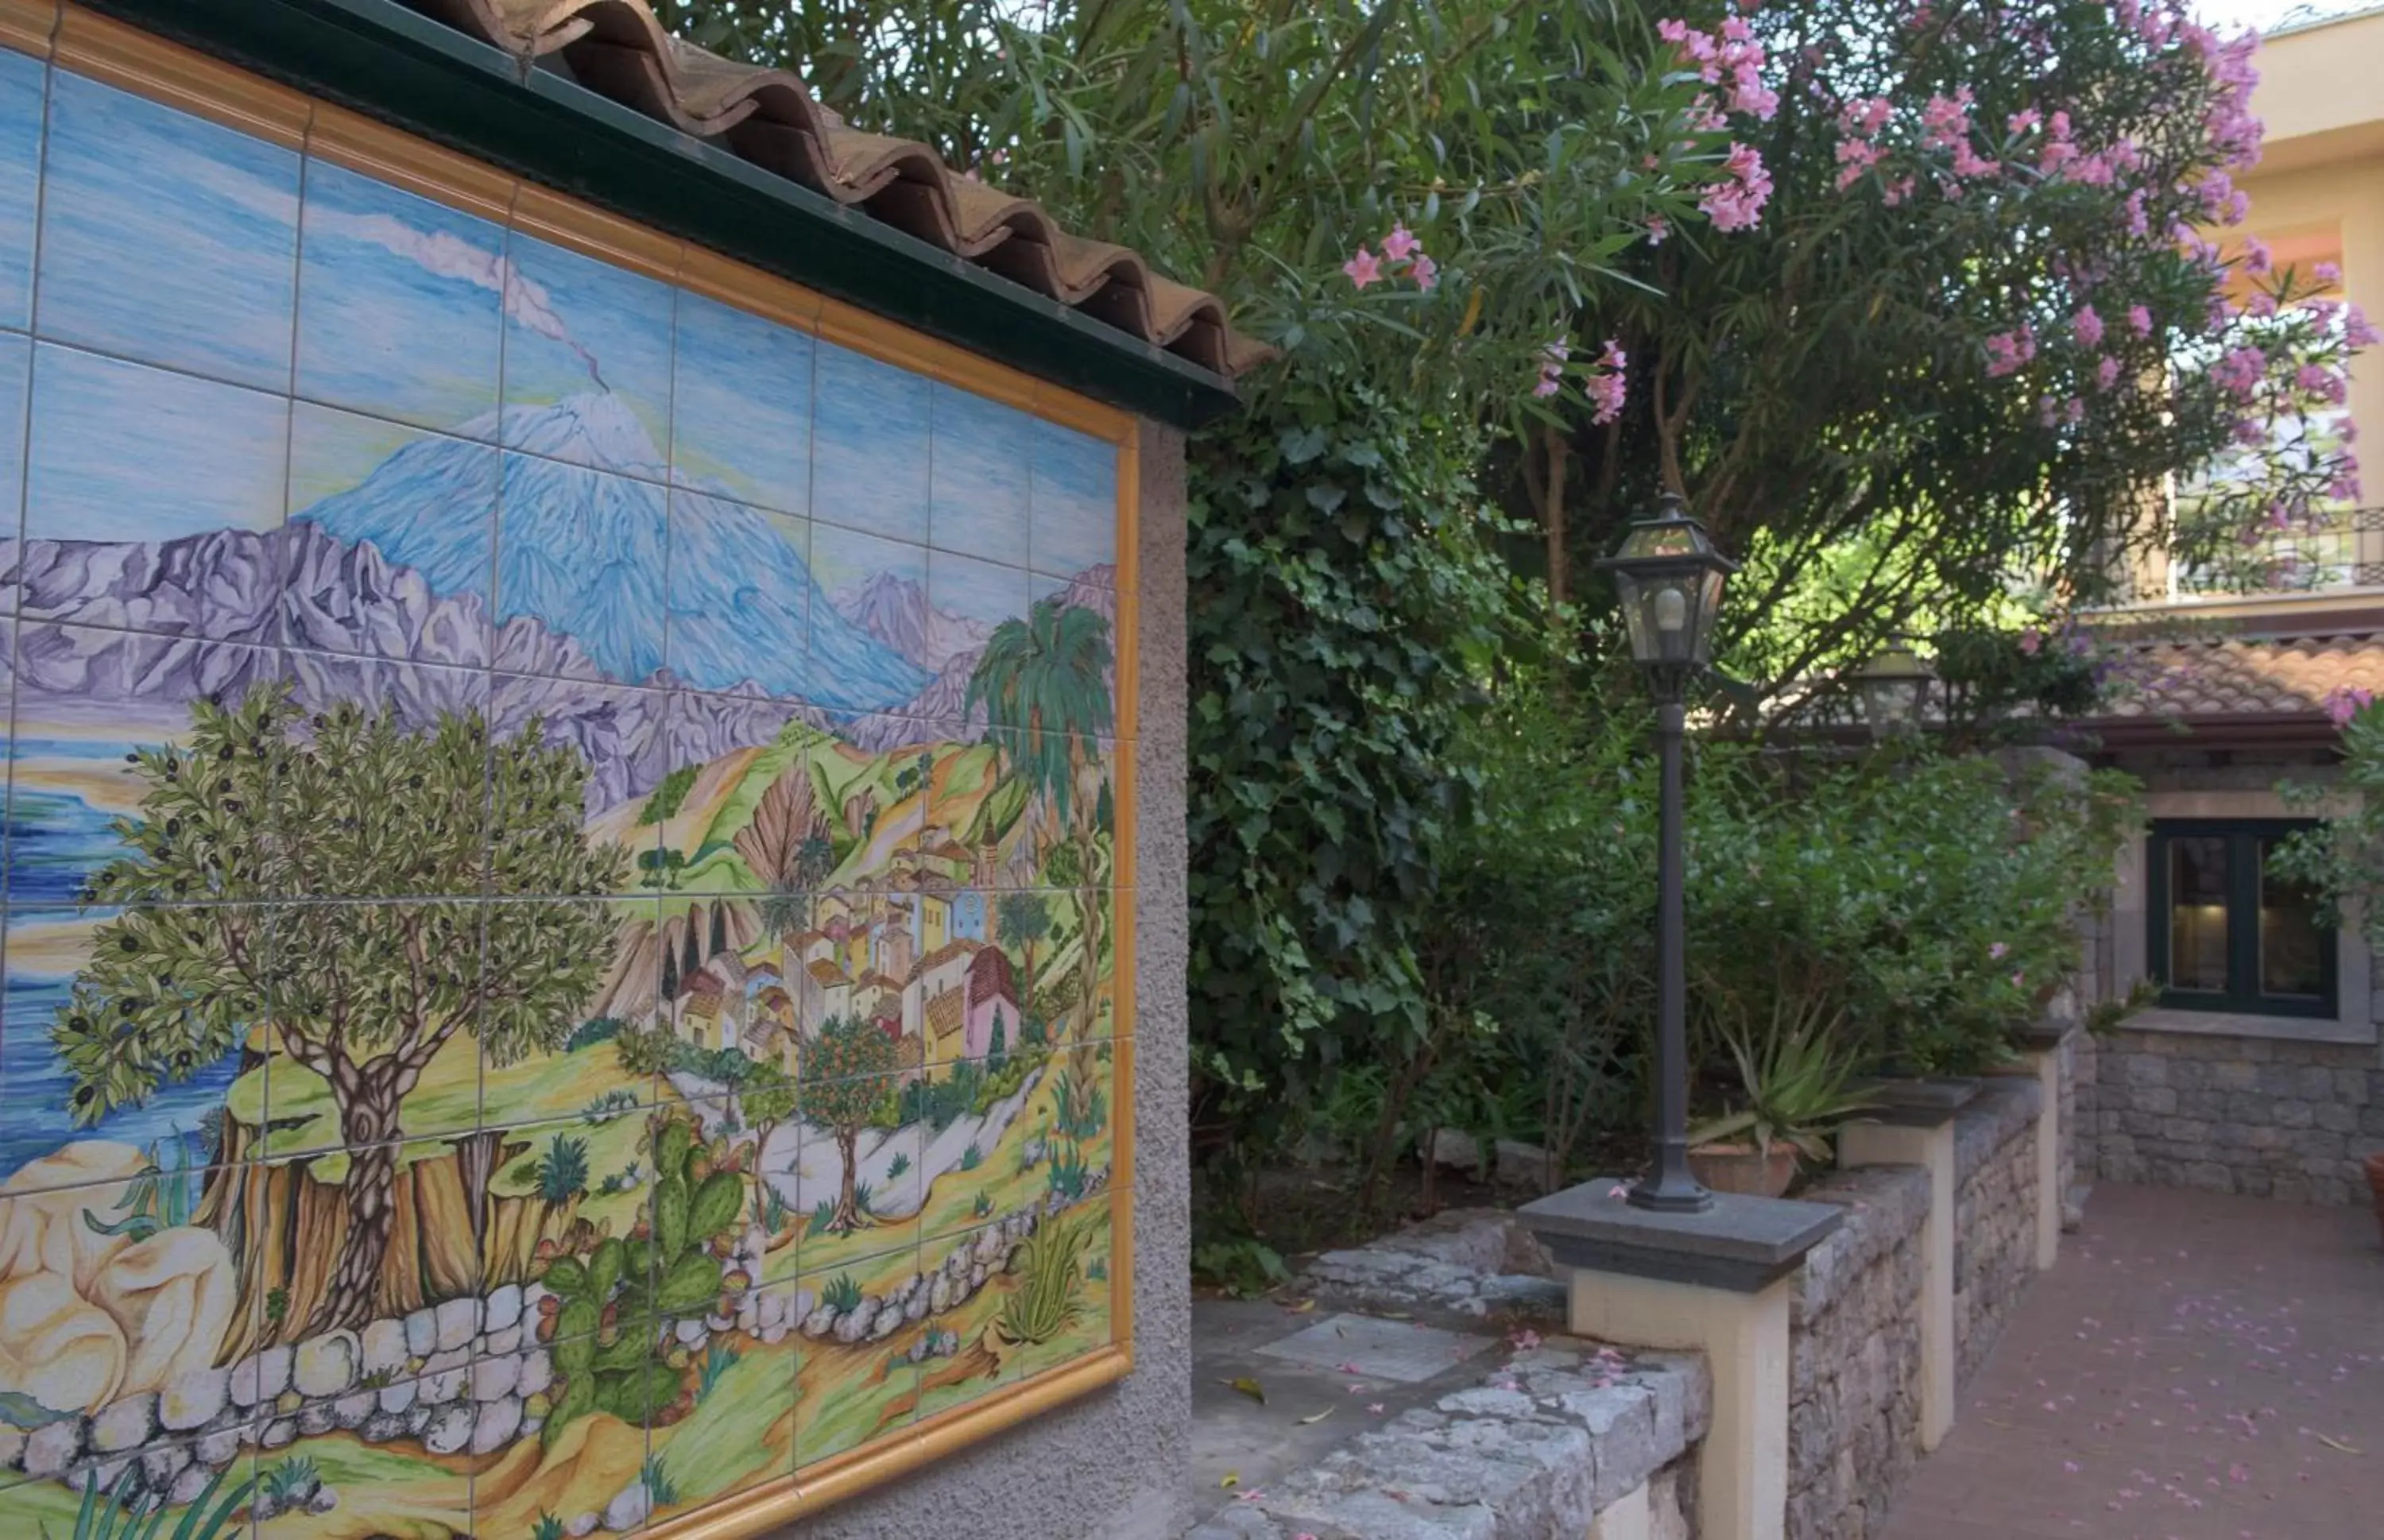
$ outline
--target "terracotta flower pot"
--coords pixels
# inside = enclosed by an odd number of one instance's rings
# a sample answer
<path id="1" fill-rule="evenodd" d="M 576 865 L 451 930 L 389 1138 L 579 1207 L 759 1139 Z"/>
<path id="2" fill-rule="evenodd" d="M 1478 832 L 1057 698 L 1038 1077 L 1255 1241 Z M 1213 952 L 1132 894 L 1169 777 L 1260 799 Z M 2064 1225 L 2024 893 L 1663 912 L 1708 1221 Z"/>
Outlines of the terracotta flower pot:
<path id="1" fill-rule="evenodd" d="M 1714 1191 L 1740 1195 L 1778 1198 L 1785 1192 L 1796 1173 L 1797 1156 L 1794 1148 L 1784 1143 L 1774 1144 L 1767 1154 L 1750 1144 L 1715 1143 L 1689 1150 L 1687 1158 L 1691 1172 L 1702 1185 Z"/>

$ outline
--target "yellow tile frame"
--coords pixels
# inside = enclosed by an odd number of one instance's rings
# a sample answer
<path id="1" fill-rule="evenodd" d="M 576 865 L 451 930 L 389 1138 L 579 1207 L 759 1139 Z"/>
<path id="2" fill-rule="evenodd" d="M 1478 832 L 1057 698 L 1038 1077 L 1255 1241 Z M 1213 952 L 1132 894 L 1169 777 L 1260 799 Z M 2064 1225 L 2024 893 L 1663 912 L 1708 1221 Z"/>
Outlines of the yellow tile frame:
<path id="1" fill-rule="evenodd" d="M 1117 824 L 1113 1064 L 1120 1080 L 1111 1191 L 1111 1343 L 1078 1360 L 915 1423 L 913 1427 L 653 1527 L 650 1540 L 747 1540 L 896 1479 L 1123 1378 L 1133 1369 L 1133 1227 L 1136 849 L 1135 746 L 1138 740 L 1138 524 L 1141 464 L 1138 421 L 1131 415 L 624 218 L 96 13 L 61 0 L 0 0 L 0 44 L 342 167 L 432 200 L 736 307 L 1114 444 L 1117 452 L 1117 594 L 1115 736 L 1122 749 L 1113 769 Z"/>

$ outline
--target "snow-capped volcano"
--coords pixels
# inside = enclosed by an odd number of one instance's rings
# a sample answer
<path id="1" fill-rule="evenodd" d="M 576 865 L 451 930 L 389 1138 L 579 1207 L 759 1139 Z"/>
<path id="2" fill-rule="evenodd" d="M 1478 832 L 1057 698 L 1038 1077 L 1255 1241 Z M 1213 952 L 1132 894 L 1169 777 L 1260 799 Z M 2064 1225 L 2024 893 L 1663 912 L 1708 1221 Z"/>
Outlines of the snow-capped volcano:
<path id="1" fill-rule="evenodd" d="M 349 544 L 371 542 L 388 561 L 417 570 L 439 594 L 480 594 L 500 623 L 526 615 L 575 641 L 609 678 L 642 681 L 663 667 L 702 689 L 729 690 L 748 683 L 834 710 L 880 710 L 915 697 L 933 673 L 878 641 L 826 601 L 782 522 L 702 489 L 666 490 L 664 458 L 627 403 L 611 392 L 593 392 L 544 407 L 511 406 L 466 427 L 466 435 L 500 438 L 507 447 L 494 528 L 489 516 L 486 450 L 450 439 L 424 439 L 399 450 L 355 487 L 297 514 Z"/>

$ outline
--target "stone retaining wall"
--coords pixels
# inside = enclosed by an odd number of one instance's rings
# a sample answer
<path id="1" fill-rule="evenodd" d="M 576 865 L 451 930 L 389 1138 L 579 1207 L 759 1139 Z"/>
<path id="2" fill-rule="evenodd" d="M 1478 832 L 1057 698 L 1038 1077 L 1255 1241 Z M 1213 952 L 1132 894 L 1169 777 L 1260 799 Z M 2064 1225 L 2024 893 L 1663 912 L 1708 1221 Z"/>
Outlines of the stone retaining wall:
<path id="1" fill-rule="evenodd" d="M 1276 1481 L 1262 1496 L 1227 1506 L 1184 1538 L 1186 1540 L 1689 1540 L 1694 1534 L 1695 1458 L 1710 1419 L 1710 1383 L 1703 1360 L 1694 1355 L 1620 1351 L 1570 1338 L 1550 1338 L 1510 1360 L 1476 1388 L 1455 1392 L 1354 1438 L 1316 1465 Z"/>
<path id="2" fill-rule="evenodd" d="M 2037 1121 L 2043 1107 L 2043 1089 L 2035 1078 L 1988 1077 L 1975 1099 L 1957 1115 L 1956 1144 L 1956 1217 L 1955 1232 L 1955 1325 L 1958 1385 L 1968 1382 L 1993 1345 L 2035 1272 L 2038 1182 L 2036 1161 Z"/>
<path id="3" fill-rule="evenodd" d="M 1889 1166 L 1831 1174 L 1800 1196 L 1844 1209 L 1844 1224 L 1810 1253 L 1792 1292 L 1787 1540 L 1865 1540 L 1881 1533 L 1890 1499 L 1918 1457 L 1920 1422 L 1922 1231 L 1931 1198 L 1927 1172 L 1917 1166 Z"/>
<path id="4" fill-rule="evenodd" d="M 2365 1201 L 2368 1193 L 2360 1168 L 2362 1156 L 2384 1150 L 2384 1059 L 2376 1046 L 2123 1029 L 2105 1035 L 2096 1046 L 2097 1074 L 2085 1108 L 2098 1178 L 2332 1205 Z"/>

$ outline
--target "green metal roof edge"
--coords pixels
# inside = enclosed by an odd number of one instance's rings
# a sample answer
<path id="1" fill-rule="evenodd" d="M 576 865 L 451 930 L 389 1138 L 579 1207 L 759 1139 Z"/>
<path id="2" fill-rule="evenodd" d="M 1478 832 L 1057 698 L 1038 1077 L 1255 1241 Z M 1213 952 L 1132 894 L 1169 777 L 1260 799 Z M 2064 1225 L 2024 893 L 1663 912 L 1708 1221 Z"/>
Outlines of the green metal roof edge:
<path id="1" fill-rule="evenodd" d="M 1238 407 L 1231 381 L 1172 354 L 587 89 L 553 70 L 539 69 L 391 0 L 83 0 L 94 8 L 453 147 L 503 168 L 1137 415 L 1189 430 Z"/>

